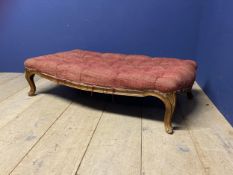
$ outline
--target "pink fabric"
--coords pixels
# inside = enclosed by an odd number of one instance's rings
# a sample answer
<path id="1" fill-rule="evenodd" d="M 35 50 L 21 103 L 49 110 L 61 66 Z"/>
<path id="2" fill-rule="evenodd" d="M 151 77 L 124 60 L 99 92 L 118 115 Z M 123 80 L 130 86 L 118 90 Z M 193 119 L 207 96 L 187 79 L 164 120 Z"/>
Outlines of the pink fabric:
<path id="1" fill-rule="evenodd" d="M 157 57 L 153 58 L 142 55 L 131 55 L 107 53 L 101 53 L 89 51 L 77 50 L 70 51 L 32 58 L 25 61 L 25 67 L 54 76 L 58 79 L 70 81 L 77 84 L 82 83 L 90 85 L 114 88 L 120 88 L 140 90 L 157 90 L 163 92 L 169 92 L 176 91 L 191 87 L 194 84 L 197 65 L 193 60 L 182 60 L 174 58 L 159 58 Z"/>

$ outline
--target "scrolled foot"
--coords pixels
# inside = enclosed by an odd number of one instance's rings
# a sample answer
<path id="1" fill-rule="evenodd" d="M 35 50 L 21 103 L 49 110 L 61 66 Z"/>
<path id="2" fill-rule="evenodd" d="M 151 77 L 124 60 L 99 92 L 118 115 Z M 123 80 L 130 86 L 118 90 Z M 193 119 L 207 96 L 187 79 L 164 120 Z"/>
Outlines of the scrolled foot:
<path id="1" fill-rule="evenodd" d="M 173 114 L 175 109 L 176 103 L 176 93 L 170 93 L 172 94 L 167 94 L 165 98 L 164 99 L 165 109 L 164 122 L 165 130 L 168 134 L 172 134 L 173 133 L 172 120 Z"/>
<path id="2" fill-rule="evenodd" d="M 35 91 L 31 90 L 28 92 L 28 96 L 35 96 L 35 94 L 36 96 Z"/>
<path id="3" fill-rule="evenodd" d="M 171 126 L 165 126 L 165 131 L 169 134 L 173 134 L 173 127 Z"/>
<path id="4" fill-rule="evenodd" d="M 153 96 L 158 98 L 163 101 L 163 102 L 165 106 L 164 123 L 164 125 L 166 133 L 171 134 L 173 133 L 172 121 L 172 117 L 175 110 L 176 102 L 176 92 L 172 92 L 170 93 L 153 93 Z"/>

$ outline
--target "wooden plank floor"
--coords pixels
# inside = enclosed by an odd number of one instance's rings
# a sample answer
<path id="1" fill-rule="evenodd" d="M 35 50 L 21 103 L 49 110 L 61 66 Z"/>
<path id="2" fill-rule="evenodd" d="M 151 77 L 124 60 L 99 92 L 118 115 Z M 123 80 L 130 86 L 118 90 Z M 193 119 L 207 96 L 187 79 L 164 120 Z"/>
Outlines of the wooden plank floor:
<path id="1" fill-rule="evenodd" d="M 162 103 L 152 97 L 142 98 L 114 96 L 113 101 L 111 95 L 98 94 L 94 93 L 92 97 L 89 93 L 65 87 L 59 86 L 47 80 L 37 77 L 36 82 L 38 95 L 31 97 L 27 97 L 28 86 L 23 74 L 17 73 L 0 73 L 0 175 L 99 175 L 200 175 L 217 175 L 221 174 L 232 175 L 233 169 L 233 129 L 196 83 L 194 87 L 194 100 L 188 100 L 185 95 L 179 95 L 174 120 L 175 131 L 173 135 L 165 134 L 163 123 L 163 115 L 164 111 Z"/>

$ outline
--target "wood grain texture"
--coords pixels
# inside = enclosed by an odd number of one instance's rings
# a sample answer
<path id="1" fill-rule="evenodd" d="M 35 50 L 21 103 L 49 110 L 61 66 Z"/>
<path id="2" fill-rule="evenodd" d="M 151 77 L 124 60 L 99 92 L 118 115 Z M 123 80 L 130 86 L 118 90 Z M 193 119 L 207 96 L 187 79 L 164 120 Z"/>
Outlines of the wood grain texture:
<path id="1" fill-rule="evenodd" d="M 38 95 L 32 98 L 32 97 L 27 96 L 28 88 L 24 88 L 23 90 L 19 91 L 5 100 L 1 102 L 0 103 L 0 128 L 4 127 L 7 123 L 12 121 L 13 120 L 25 110 L 31 106 L 35 102 L 45 95 L 45 93 L 57 86 L 46 80 L 41 79 L 41 80 L 38 81 L 39 93 Z M 0 91 L 2 90 L 0 85 Z"/>
<path id="2" fill-rule="evenodd" d="M 103 115 L 95 133 L 86 153 L 81 165 L 77 172 L 78 175 L 130 175 L 139 175 L 141 166 L 141 126 L 140 107 L 127 106 L 114 104 L 110 104 L 106 111 Z"/>
<path id="3" fill-rule="evenodd" d="M 63 99 L 59 96 L 48 95 L 43 97 L 37 101 L 29 108 L 19 115 L 12 121 L 0 129 L 0 155 L 5 155 L 0 157 L 0 171 L 2 175 L 7 174 L 11 172 L 14 168 L 28 152 L 40 139 L 50 127 L 59 117 L 62 113 L 70 104 L 70 100 Z"/>
<path id="4" fill-rule="evenodd" d="M 117 100 L 118 104 L 109 102 L 109 96 L 94 93 L 92 97 L 87 93 L 57 85 L 41 78 L 37 83 L 38 87 L 38 95 L 33 97 L 27 97 L 28 86 L 23 74 L 13 78 L 11 74 L 4 73 L 4 76 L 9 78 L 6 83 L 0 85 L 0 129 L 0 175 L 6 175 L 10 173 L 16 175 L 38 174 L 75 175 L 108 174 L 146 175 L 193 174 L 216 175 L 220 174 L 231 175 L 233 171 L 233 129 L 196 83 L 193 91 L 194 97 L 191 101 L 184 95 L 178 96 L 178 102 L 174 118 L 175 133 L 171 135 L 166 134 L 163 129 L 163 121 L 164 109 L 157 104 L 150 103 L 142 105 L 136 104 L 133 97 L 129 103 Z M 102 112 L 106 102 L 107 104 L 106 111 Z M 18 83 L 19 87 L 15 87 L 14 83 Z M 6 95 L 2 92 L 5 90 Z"/>
<path id="5" fill-rule="evenodd" d="M 20 76 L 18 76 L 14 78 L 10 79 L 8 79 L 10 80 L 1 84 L 0 85 L 0 90 L 1 88 L 0 95 L 0 102 L 15 94 L 16 93 L 21 90 L 28 86 L 28 85 L 23 75 L 23 74 Z M 36 82 L 39 78 L 40 77 L 36 77 Z"/>
<path id="6" fill-rule="evenodd" d="M 198 151 L 198 154 L 201 162 L 204 168 L 206 174 L 216 175 L 223 174 L 231 175 L 233 171 L 233 142 L 232 137 L 227 137 L 219 132 L 214 131 L 210 129 L 200 129 L 202 130 L 198 130 L 190 131 L 191 136 Z"/>
<path id="7" fill-rule="evenodd" d="M 194 145 L 188 131 L 186 127 L 182 122 L 180 110 L 180 106 L 177 107 L 174 118 L 176 120 L 174 134 L 172 136 L 164 133 L 161 129 L 161 125 L 163 113 L 163 110 L 155 105 L 153 108 L 143 107 L 142 124 L 142 175 L 156 175 L 154 174 L 162 175 L 172 175 L 176 174 L 183 175 L 200 175 L 204 174 L 204 170 L 199 160 L 199 158 Z"/>
<path id="8" fill-rule="evenodd" d="M 193 141 L 199 156 L 200 161 L 205 169 L 205 174 L 232 174 L 233 170 L 233 129 L 230 125 L 210 100 L 204 93 L 196 83 L 194 86 L 194 96 L 195 98 L 191 101 L 187 103 L 187 99 L 183 98 L 180 100 L 183 106 L 182 108 L 182 112 L 185 120 L 184 121 L 186 124 L 190 133 L 190 136 Z"/>
<path id="9" fill-rule="evenodd" d="M 188 100 L 185 96 L 180 95 L 180 103 L 182 104 L 182 108 L 181 109 L 185 120 L 187 125 L 188 125 L 189 129 L 193 129 L 193 130 L 209 128 L 218 129 L 218 128 L 226 130 L 232 130 L 232 126 L 228 123 L 224 117 L 218 110 L 208 97 L 201 89 L 196 82 L 193 87 L 193 93 L 194 97 L 192 100 Z"/>
<path id="10" fill-rule="evenodd" d="M 0 84 L 6 83 L 6 82 L 11 80 L 20 76 L 22 76 L 22 73 L 0 73 Z"/>
<path id="11" fill-rule="evenodd" d="M 30 153 L 26 157 L 19 165 L 12 174 L 16 175 L 24 174 L 25 171 L 27 174 L 36 175 L 54 175 L 61 174 L 66 175 L 75 173 L 82 159 L 84 153 L 90 140 L 103 111 L 104 104 L 97 101 L 89 98 L 89 106 L 83 106 L 78 103 L 73 103 L 61 117 L 50 129 L 46 134 Z M 88 100 L 80 97 L 79 96 L 79 100 L 83 102 Z"/>

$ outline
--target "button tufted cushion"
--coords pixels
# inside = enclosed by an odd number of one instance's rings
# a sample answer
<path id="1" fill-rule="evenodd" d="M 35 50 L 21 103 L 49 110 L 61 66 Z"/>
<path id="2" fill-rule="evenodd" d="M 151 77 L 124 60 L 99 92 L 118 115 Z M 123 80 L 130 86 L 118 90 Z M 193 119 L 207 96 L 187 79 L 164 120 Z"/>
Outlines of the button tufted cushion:
<path id="1" fill-rule="evenodd" d="M 197 66 L 195 62 L 191 60 L 182 60 L 174 58 L 160 58 L 156 57 L 152 58 L 144 55 L 131 55 L 107 53 L 102 53 L 90 51 L 76 50 L 64 52 L 49 55 L 41 56 L 35 58 L 27 59 L 25 62 L 25 67 L 50 75 L 62 80 L 67 80 L 77 84 L 83 83 L 89 85 L 114 88 L 120 88 L 140 90 L 157 90 L 163 92 L 169 92 L 176 91 L 191 87 L 194 83 L 196 70 Z"/>

